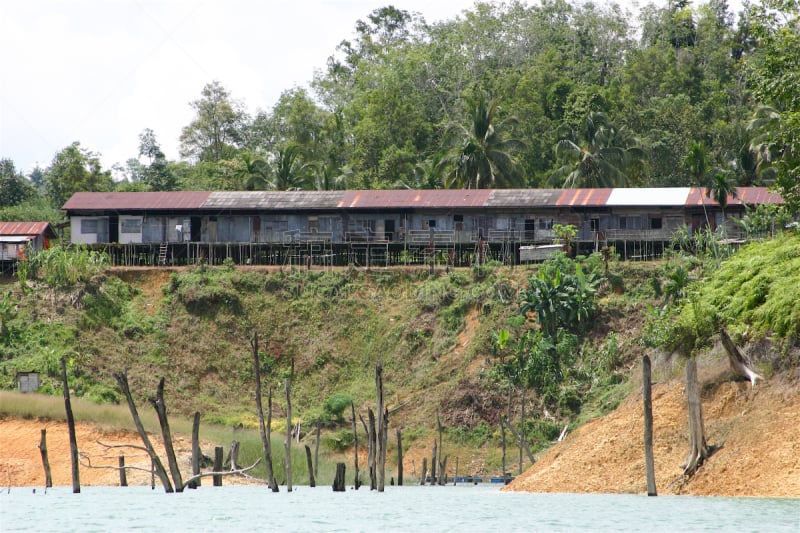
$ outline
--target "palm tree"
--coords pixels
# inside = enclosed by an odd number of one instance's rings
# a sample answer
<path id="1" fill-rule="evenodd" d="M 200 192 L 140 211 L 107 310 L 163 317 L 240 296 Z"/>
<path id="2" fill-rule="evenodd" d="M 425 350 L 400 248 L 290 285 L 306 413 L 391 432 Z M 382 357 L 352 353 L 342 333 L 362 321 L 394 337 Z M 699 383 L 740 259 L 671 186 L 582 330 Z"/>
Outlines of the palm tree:
<path id="1" fill-rule="evenodd" d="M 233 172 L 237 189 L 256 190 L 263 190 L 267 188 L 270 182 L 269 177 L 270 170 L 268 164 L 261 158 L 249 152 L 244 152 L 239 155 L 236 162 L 236 166 Z"/>
<path id="2" fill-rule="evenodd" d="M 499 121 L 497 116 L 499 109 L 497 99 L 489 98 L 484 92 L 479 92 L 476 97 L 468 102 L 468 125 L 457 123 L 451 123 L 446 134 L 447 150 L 440 164 L 445 171 L 445 186 L 449 188 L 473 188 L 506 187 L 521 185 L 522 177 L 512 152 L 524 148 L 524 143 L 516 139 L 503 139 L 503 130 L 517 121 L 514 117 Z"/>
<path id="3" fill-rule="evenodd" d="M 752 136 L 747 148 L 754 159 L 756 175 L 764 181 L 773 181 L 776 173 L 775 163 L 781 159 L 785 151 L 785 145 L 779 137 L 773 134 L 780 129 L 781 117 L 779 111 L 769 106 L 762 105 L 757 108 L 747 126 L 747 132 Z"/>
<path id="4" fill-rule="evenodd" d="M 604 113 L 592 112 L 587 115 L 582 131 L 571 133 L 570 138 L 563 138 L 555 144 L 555 154 L 562 164 L 551 176 L 551 183 L 567 188 L 582 187 L 613 187 L 626 186 L 630 184 L 628 172 L 645 161 L 645 152 L 641 149 L 639 140 L 633 136 L 629 130 L 613 125 Z"/>
<path id="5" fill-rule="evenodd" d="M 725 209 L 727 206 L 729 197 L 736 198 L 737 194 L 735 185 L 728 178 L 728 171 L 717 169 L 712 173 L 710 186 L 706 190 L 706 196 L 715 200 L 719 205 L 722 211 L 722 230 L 725 231 Z"/>
<path id="6" fill-rule="evenodd" d="M 305 189 L 308 179 L 308 173 L 311 166 L 302 162 L 301 155 L 301 150 L 298 144 L 290 143 L 284 149 L 279 149 L 273 163 L 273 177 L 270 189 L 282 191 Z"/>
<path id="7" fill-rule="evenodd" d="M 440 189 L 444 188 L 442 172 L 442 165 L 443 155 L 440 153 L 436 153 L 424 161 L 415 165 L 412 170 L 410 175 L 397 181 L 393 186 L 398 189 Z"/>

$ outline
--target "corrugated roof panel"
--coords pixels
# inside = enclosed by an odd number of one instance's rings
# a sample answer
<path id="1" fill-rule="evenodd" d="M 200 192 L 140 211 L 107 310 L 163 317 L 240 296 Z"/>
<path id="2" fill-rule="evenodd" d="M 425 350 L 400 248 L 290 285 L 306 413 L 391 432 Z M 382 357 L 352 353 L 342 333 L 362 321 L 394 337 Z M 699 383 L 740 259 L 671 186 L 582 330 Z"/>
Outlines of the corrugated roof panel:
<path id="1" fill-rule="evenodd" d="M 768 188 L 764 187 L 736 187 L 736 197 L 728 196 L 728 205 L 740 205 L 779 204 L 783 203 L 782 197 L 776 193 L 770 192 Z M 686 203 L 687 206 L 718 205 L 714 199 L 708 197 L 706 188 L 698 187 L 692 188 Z"/>
<path id="2" fill-rule="evenodd" d="M 570 207 L 590 207 L 605 206 L 612 189 L 604 188 L 580 188 L 578 189 L 567 189 L 563 190 L 561 195 L 557 202 L 557 206 Z"/>
<path id="3" fill-rule="evenodd" d="M 61 209 L 71 211 L 110 210 L 161 210 L 192 209 L 199 208 L 211 193 L 207 191 L 171 191 L 167 192 L 79 192 L 74 194 Z"/>
<path id="4" fill-rule="evenodd" d="M 562 193 L 561 189 L 498 189 L 492 191 L 486 204 L 487 207 L 522 208 L 537 207 L 552 207 L 556 205 Z"/>
<path id="5" fill-rule="evenodd" d="M 483 207 L 486 203 L 492 190 L 485 189 L 419 190 L 404 190 L 346 190 L 339 207 L 351 209 L 404 208 L 468 208 Z"/>
<path id="6" fill-rule="evenodd" d="M 50 236 L 54 236 L 55 234 L 50 226 L 49 222 L 0 222 L 0 235 L 34 236 L 46 233 Z"/>
<path id="7" fill-rule="evenodd" d="M 344 191 L 222 191 L 211 193 L 207 200 L 203 203 L 202 207 L 208 209 L 243 210 L 256 209 L 285 210 L 317 210 L 336 209 L 341 201 Z"/>
<path id="8" fill-rule="evenodd" d="M 617 188 L 612 190 L 607 202 L 607 206 L 684 206 L 690 193 L 690 188 L 686 187 L 668 187 L 666 188 Z"/>

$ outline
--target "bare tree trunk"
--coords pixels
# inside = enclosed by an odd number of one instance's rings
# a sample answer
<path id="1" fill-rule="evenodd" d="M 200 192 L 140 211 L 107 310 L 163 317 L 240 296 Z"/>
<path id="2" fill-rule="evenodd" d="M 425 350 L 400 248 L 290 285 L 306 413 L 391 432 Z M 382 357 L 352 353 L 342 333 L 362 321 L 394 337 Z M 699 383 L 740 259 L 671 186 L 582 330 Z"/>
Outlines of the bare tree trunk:
<path id="1" fill-rule="evenodd" d="M 164 391 L 165 378 L 161 377 L 157 389 L 157 395 L 155 399 L 150 400 L 157 413 L 160 425 L 169 467 L 171 472 L 176 492 L 183 492 L 183 485 L 181 473 L 179 468 L 173 446 L 171 433 L 168 421 L 163 391 Z"/>
<path id="2" fill-rule="evenodd" d="M 48 488 L 52 487 L 52 479 L 46 443 L 46 429 L 42 428 L 41 431 L 40 442 L 39 447 L 41 454 L 42 461 L 45 474 L 45 487 Z"/>
<path id="3" fill-rule="evenodd" d="M 437 480 L 437 464 L 438 460 L 437 449 L 437 443 L 436 439 L 434 439 L 432 451 L 431 464 L 431 480 L 430 485 L 435 485 Z"/>
<path id="4" fill-rule="evenodd" d="M 517 437 L 519 444 L 518 448 L 519 450 L 519 475 L 523 474 L 523 448 L 527 445 L 524 440 L 523 436 L 525 435 L 525 395 L 526 389 L 523 383 L 521 387 L 521 396 L 520 429 L 520 433 Z"/>
<path id="5" fill-rule="evenodd" d="M 386 423 L 386 417 L 384 411 L 383 372 L 382 364 L 376 366 L 375 376 L 377 401 L 376 415 L 378 419 L 377 421 L 376 450 L 377 472 L 377 488 L 378 492 L 383 492 L 385 485 L 385 465 Z"/>
<path id="6" fill-rule="evenodd" d="M 644 421 L 644 444 L 647 487 L 648 496 L 657 496 L 654 467 L 653 444 L 653 425 L 652 402 L 651 369 L 651 362 L 649 357 L 645 355 L 642 360 L 643 376 L 643 399 Z"/>
<path id="7" fill-rule="evenodd" d="M 371 408 L 368 408 L 368 415 L 369 424 L 368 433 L 368 439 L 369 443 L 368 452 L 368 459 L 370 479 L 370 490 L 376 490 L 377 486 L 376 457 L 376 430 L 375 415 Z"/>
<path id="8" fill-rule="evenodd" d="M 292 475 L 291 452 L 291 433 L 292 429 L 291 414 L 291 381 L 293 377 L 294 369 L 294 362 L 292 359 L 291 367 L 289 375 L 286 379 L 285 386 L 285 394 L 287 407 L 286 410 L 287 430 L 285 446 L 285 469 L 287 481 L 287 491 L 292 493 Z"/>
<path id="9" fill-rule="evenodd" d="M 215 447 L 214 466 L 214 472 L 221 472 L 223 467 L 223 447 Z M 213 475 L 213 486 L 217 487 L 222 485 L 222 475 Z"/>
<path id="10" fill-rule="evenodd" d="M 127 376 L 127 371 L 113 374 L 126 399 L 133 419 L 138 432 L 149 455 L 152 463 L 154 474 L 158 476 L 164 487 L 166 492 L 170 493 L 174 491 L 172 484 L 160 459 L 156 453 L 140 419 L 138 412 L 130 391 Z"/>
<path id="11" fill-rule="evenodd" d="M 443 447 L 443 429 L 440 418 L 438 409 L 436 413 L 436 418 L 438 437 L 438 450 L 436 459 L 437 463 L 438 479 L 438 484 L 442 486 L 443 467 L 442 463 Z"/>
<path id="12" fill-rule="evenodd" d="M 66 367 L 66 360 L 63 356 L 61 359 L 62 381 L 66 414 L 68 425 L 70 447 L 73 493 L 80 493 L 79 460 L 77 443 L 75 427 L 75 423 L 71 406 L 69 388 Z"/>
<path id="13" fill-rule="evenodd" d="M 277 483 L 274 475 L 271 454 L 271 444 L 270 429 L 272 408 L 272 391 L 270 387 L 269 391 L 268 414 L 268 422 L 265 424 L 262 400 L 258 337 L 257 333 L 254 332 L 250 342 L 252 347 L 255 383 L 256 408 L 259 421 L 259 427 L 266 470 L 268 484 L 273 492 L 279 492 Z"/>
<path id="14" fill-rule="evenodd" d="M 501 417 L 501 424 L 510 431 L 515 439 L 517 440 L 520 450 L 524 450 L 531 464 L 535 464 L 535 459 L 527 443 L 523 438 L 504 417 Z"/>
<path id="15" fill-rule="evenodd" d="M 730 364 L 732 368 L 736 373 L 745 377 L 751 382 L 751 387 L 755 386 L 757 378 L 763 380 L 765 378 L 750 368 L 746 360 L 728 334 L 724 326 L 720 331 L 722 343 L 728 355 Z"/>
<path id="16" fill-rule="evenodd" d="M 321 427 L 321 421 L 317 419 L 316 426 L 315 453 L 314 454 L 314 476 L 318 478 L 319 454 L 320 439 Z"/>
<path id="17" fill-rule="evenodd" d="M 398 486 L 403 486 L 403 455 L 402 440 L 401 431 L 399 428 L 396 430 L 397 444 L 397 464 Z"/>
<path id="18" fill-rule="evenodd" d="M 690 451 L 683 474 L 690 476 L 694 474 L 708 456 L 710 450 L 706 443 L 701 403 L 699 393 L 696 362 L 694 358 L 687 359 L 686 368 L 686 388 L 688 400 L 688 409 L 690 440 Z"/>
<path id="19" fill-rule="evenodd" d="M 446 466 L 447 464 L 447 455 L 442 459 L 440 459 L 440 465 L 439 472 L 438 485 L 442 486 L 446 484 L 447 480 Z"/>
<path id="20" fill-rule="evenodd" d="M 357 427 L 354 406 L 353 402 L 351 400 L 351 409 L 352 425 L 354 441 L 354 468 L 355 472 L 354 477 L 354 484 L 355 490 L 358 490 L 360 483 L 359 476 L 358 453 L 358 444 Z"/>
<path id="21" fill-rule="evenodd" d="M 506 476 L 507 471 L 506 468 L 506 437 L 505 424 L 501 422 L 501 436 L 502 458 L 501 462 L 502 468 L 502 476 L 505 484 L 506 480 Z"/>
<path id="22" fill-rule="evenodd" d="M 336 471 L 333 484 L 333 492 L 345 492 L 345 474 L 346 468 L 345 463 L 337 463 L 336 467 Z"/>
<path id="23" fill-rule="evenodd" d="M 120 481 L 120 486 L 124 487 L 128 487 L 125 465 L 125 458 L 121 454 L 118 458 L 119 475 Z"/>
<path id="24" fill-rule="evenodd" d="M 312 459 L 311 451 L 309 446 L 305 445 L 306 456 L 309 475 L 309 483 L 310 487 L 314 488 L 316 483 L 315 478 Z"/>
<path id="25" fill-rule="evenodd" d="M 420 481 L 419 485 L 425 485 L 427 472 L 427 458 L 423 456 L 422 463 L 422 467 Z"/>
<path id="26" fill-rule="evenodd" d="M 240 445 L 239 441 L 233 440 L 229 449 L 230 469 L 231 471 L 240 470 L 238 463 L 238 456 Z"/>
<path id="27" fill-rule="evenodd" d="M 193 421 L 192 432 L 192 477 L 196 476 L 200 474 L 200 458 L 201 452 L 199 442 L 200 412 L 195 412 Z M 195 489 L 201 486 L 201 479 L 197 478 L 187 484 L 188 488 Z"/>

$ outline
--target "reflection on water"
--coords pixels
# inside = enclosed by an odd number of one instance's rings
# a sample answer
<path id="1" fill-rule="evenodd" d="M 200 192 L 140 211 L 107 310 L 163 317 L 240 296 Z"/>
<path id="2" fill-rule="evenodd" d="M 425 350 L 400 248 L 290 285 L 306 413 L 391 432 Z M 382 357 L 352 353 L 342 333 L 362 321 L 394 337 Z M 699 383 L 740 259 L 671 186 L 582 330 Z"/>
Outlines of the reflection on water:
<path id="1" fill-rule="evenodd" d="M 563 531 L 582 530 L 605 531 L 800 531 L 800 499 L 710 498 L 682 496 L 594 495 L 502 493 L 495 486 L 387 487 L 385 494 L 364 490 L 335 493 L 328 487 L 295 487 L 295 492 L 274 494 L 265 487 L 206 487 L 176 495 L 143 487 L 83 487 L 81 494 L 73 494 L 68 486 L 33 492 L 30 488 L 13 488 L 0 494 L 0 531 L 78 532 L 137 531 L 249 531 L 279 528 L 283 531 L 504 531 Z"/>

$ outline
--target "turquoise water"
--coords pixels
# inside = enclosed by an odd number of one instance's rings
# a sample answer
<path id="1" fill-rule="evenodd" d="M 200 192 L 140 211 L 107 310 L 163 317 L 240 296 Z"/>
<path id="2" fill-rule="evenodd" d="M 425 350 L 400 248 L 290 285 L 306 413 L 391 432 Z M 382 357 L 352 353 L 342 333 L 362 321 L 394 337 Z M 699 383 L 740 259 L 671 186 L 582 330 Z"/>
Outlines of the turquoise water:
<path id="1" fill-rule="evenodd" d="M 251 531 L 278 530 L 282 532 L 375 531 L 437 532 L 460 531 L 568 531 L 581 530 L 604 531 L 761 531 L 765 532 L 800 531 L 800 499 L 713 498 L 681 496 L 596 495 L 501 493 L 496 486 L 466 486 L 451 487 L 388 487 L 384 493 L 364 490 L 335 493 L 328 487 L 295 487 L 295 491 L 275 494 L 260 486 L 204 488 L 179 494 L 169 494 L 146 487 L 83 487 L 81 494 L 73 494 L 68 486 L 34 492 L 29 488 L 11 488 L 0 493 L 0 531 L 71 532 L 148 531 Z"/>

